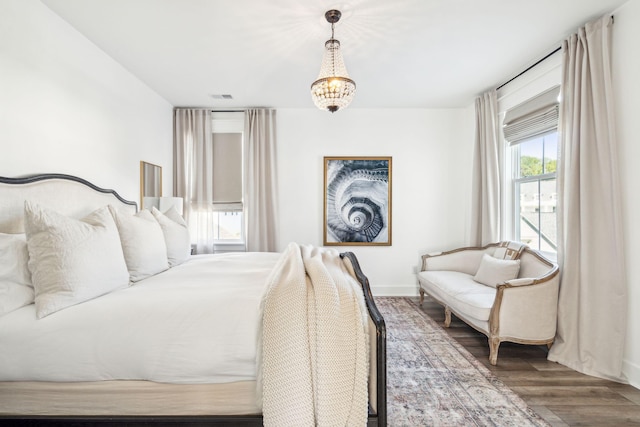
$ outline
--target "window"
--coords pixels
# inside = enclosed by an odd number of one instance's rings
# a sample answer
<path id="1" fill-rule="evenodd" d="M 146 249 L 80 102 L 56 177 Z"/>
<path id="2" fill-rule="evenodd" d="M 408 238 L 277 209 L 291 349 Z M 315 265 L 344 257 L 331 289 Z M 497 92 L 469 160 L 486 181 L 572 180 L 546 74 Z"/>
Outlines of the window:
<path id="1" fill-rule="evenodd" d="M 549 253 L 557 253 L 557 234 L 556 211 L 557 200 L 556 171 L 558 147 L 558 118 L 559 108 L 558 99 L 560 87 L 556 86 L 506 111 L 503 123 L 503 133 L 512 155 L 510 180 L 513 190 L 511 199 L 513 239 L 528 244 L 531 248 Z"/>
<path id="2" fill-rule="evenodd" d="M 244 243 L 243 198 L 242 161 L 242 133 L 234 132 L 215 132 L 220 129 L 213 126 L 213 148 L 212 152 L 213 158 L 213 182 L 214 214 L 212 218 L 214 230 L 214 243 Z"/>
<path id="3" fill-rule="evenodd" d="M 218 213 L 214 216 L 213 221 L 215 230 L 214 235 L 214 239 L 218 241 L 244 241 L 243 224 L 243 212 L 235 212 L 223 211 Z"/>
<path id="4" fill-rule="evenodd" d="M 208 225 L 213 228 L 214 252 L 245 251 L 245 245 L 243 202 L 243 146 L 244 112 L 214 112 L 212 116 L 213 166 L 213 174 L 212 178 L 214 205 L 213 215 L 209 215 L 207 220 L 212 222 Z"/>
<path id="5" fill-rule="evenodd" d="M 531 248 L 546 252 L 557 252 L 557 235 L 556 212 L 557 199 L 556 176 L 558 132 L 555 130 L 546 134 L 522 141 L 512 147 L 514 163 L 513 172 L 514 194 L 515 240 L 528 244 Z"/>
<path id="6" fill-rule="evenodd" d="M 193 245 L 197 244 L 198 234 L 198 230 L 205 230 L 206 236 L 211 236 L 212 242 L 207 239 L 207 246 L 211 246 L 214 253 L 238 251 L 245 251 L 244 230 L 244 220 L 242 211 L 235 212 L 231 211 L 219 211 L 209 212 L 205 210 L 193 210 L 190 215 L 189 230 Z"/>

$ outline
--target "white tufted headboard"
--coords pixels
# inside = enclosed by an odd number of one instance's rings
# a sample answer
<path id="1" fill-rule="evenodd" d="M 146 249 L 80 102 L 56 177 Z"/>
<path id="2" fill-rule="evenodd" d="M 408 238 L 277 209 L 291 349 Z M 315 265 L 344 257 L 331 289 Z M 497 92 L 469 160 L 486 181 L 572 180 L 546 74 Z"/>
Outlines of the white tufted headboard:
<path id="1" fill-rule="evenodd" d="M 137 212 L 137 206 L 135 202 L 125 200 L 114 190 L 100 188 L 81 178 L 69 175 L 59 174 L 44 174 L 25 177 L 15 178 L 0 177 L 0 232 L 9 234 L 24 233 L 24 201 L 29 200 L 54 210 L 64 215 L 75 218 L 81 218 L 99 208 L 110 204 L 120 209 L 125 209 L 131 212 Z"/>

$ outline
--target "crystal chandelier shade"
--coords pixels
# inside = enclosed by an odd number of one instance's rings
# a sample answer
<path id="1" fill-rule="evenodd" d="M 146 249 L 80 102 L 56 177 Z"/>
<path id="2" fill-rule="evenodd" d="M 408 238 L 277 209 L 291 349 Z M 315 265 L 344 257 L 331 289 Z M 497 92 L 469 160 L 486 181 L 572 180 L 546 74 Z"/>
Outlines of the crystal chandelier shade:
<path id="1" fill-rule="evenodd" d="M 335 10 L 331 10 L 325 13 L 326 20 L 332 24 L 332 38 L 325 43 L 325 49 L 320 71 L 317 79 L 311 86 L 311 93 L 313 101 L 318 108 L 334 112 L 349 105 L 353 99 L 356 88 L 355 82 L 349 78 L 344 62 L 340 47 L 340 42 L 333 37 L 334 23 L 339 20 L 341 15 L 339 11 Z"/>

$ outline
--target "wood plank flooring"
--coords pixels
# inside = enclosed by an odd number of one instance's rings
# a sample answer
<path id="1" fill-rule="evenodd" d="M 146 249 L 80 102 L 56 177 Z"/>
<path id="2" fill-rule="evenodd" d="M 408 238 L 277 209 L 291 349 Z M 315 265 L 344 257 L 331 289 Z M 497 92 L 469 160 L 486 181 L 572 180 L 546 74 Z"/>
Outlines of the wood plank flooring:
<path id="1" fill-rule="evenodd" d="M 596 427 L 613 426 L 640 426 L 640 390 L 631 386 L 583 375 L 564 366 L 547 360 L 547 346 L 528 346 L 504 342 L 500 346 L 497 366 L 490 365 L 488 360 L 489 350 L 486 337 L 453 316 L 451 327 L 445 330 L 488 368 L 503 382 L 522 397 L 536 412 L 554 427 L 579 426 L 592 426 Z M 422 310 L 443 327 L 444 313 L 442 306 L 427 298 L 423 304 Z"/>

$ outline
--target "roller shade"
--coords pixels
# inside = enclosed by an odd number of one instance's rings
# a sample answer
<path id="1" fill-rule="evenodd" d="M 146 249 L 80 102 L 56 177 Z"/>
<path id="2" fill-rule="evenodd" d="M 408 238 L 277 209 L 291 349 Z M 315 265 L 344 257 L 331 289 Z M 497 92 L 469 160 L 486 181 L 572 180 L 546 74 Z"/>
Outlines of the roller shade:
<path id="1" fill-rule="evenodd" d="M 242 168 L 242 133 L 213 133 L 213 200 L 214 210 L 219 211 L 242 211 L 243 207 Z"/>
<path id="2" fill-rule="evenodd" d="M 525 140 L 545 133 L 556 129 L 558 125 L 559 115 L 559 104 L 558 99 L 560 91 L 560 87 L 556 86 L 507 111 L 503 123 L 503 132 L 505 140 L 509 142 L 509 145 L 514 145 Z"/>

